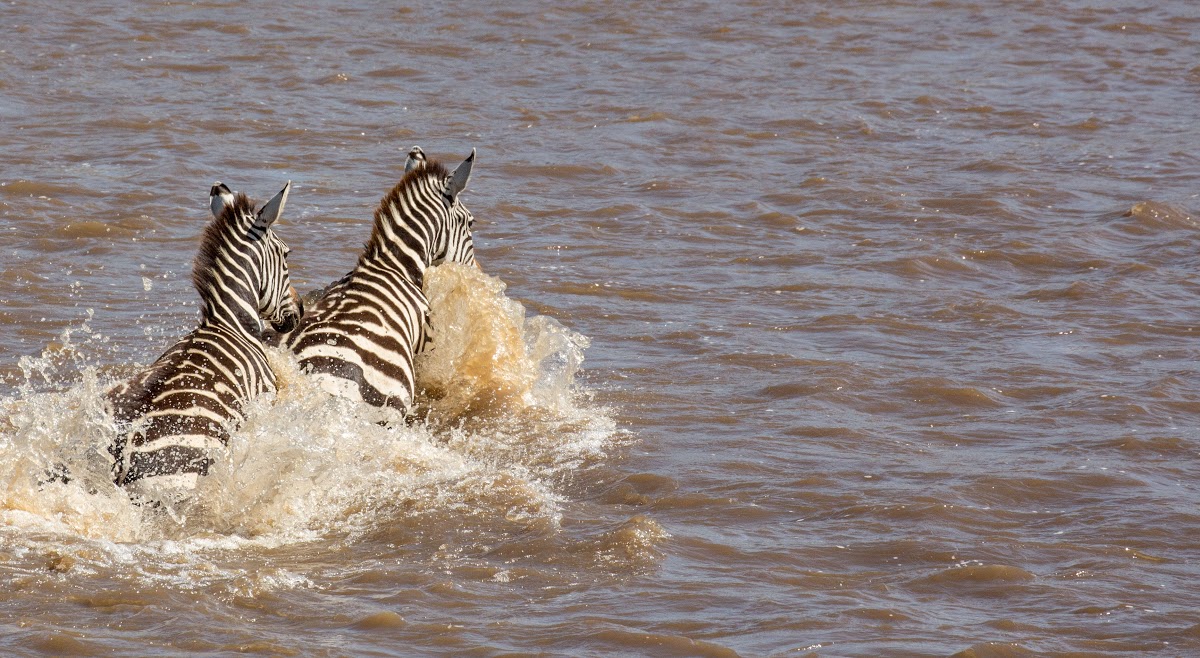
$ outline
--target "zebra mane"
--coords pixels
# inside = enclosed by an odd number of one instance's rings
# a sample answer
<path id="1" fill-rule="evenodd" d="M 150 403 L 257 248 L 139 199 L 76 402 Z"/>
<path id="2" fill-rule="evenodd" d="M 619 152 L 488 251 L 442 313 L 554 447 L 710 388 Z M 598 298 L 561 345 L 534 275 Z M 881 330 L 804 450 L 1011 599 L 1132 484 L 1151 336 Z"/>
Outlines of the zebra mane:
<path id="1" fill-rule="evenodd" d="M 392 216 L 390 208 L 393 204 L 400 205 L 399 201 L 406 189 L 415 185 L 423 178 L 428 177 L 442 180 L 451 174 L 438 160 L 428 160 L 425 165 L 408 171 L 394 187 L 382 199 L 374 214 L 373 228 L 372 233 L 359 260 L 360 264 L 377 250 L 384 247 L 388 240 L 382 227 L 383 223 L 390 220 Z"/>
<path id="2" fill-rule="evenodd" d="M 254 205 L 243 192 L 238 192 L 231 204 L 226 204 L 221 213 L 208 224 L 203 233 L 199 249 L 194 261 L 191 277 L 193 284 L 202 297 L 214 282 L 216 261 L 222 246 L 227 240 L 224 236 L 228 229 L 236 228 L 241 217 L 247 214 L 254 215 Z"/>

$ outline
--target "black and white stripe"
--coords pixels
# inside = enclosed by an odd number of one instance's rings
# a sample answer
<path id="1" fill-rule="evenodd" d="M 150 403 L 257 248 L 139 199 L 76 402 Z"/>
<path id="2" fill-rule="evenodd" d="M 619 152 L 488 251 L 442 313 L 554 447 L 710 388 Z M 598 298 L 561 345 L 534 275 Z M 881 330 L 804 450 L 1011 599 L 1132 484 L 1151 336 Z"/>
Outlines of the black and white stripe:
<path id="1" fill-rule="evenodd" d="M 475 150 L 451 173 L 437 161 L 427 161 L 419 146 L 410 151 L 405 176 L 382 200 L 374 215 L 374 228 L 355 269 L 326 288 L 311 305 L 295 330 L 279 341 L 297 355 L 302 368 L 314 375 L 326 391 L 380 407 L 387 406 L 408 413 L 414 394 L 413 356 L 424 346 L 429 306 L 421 287 L 426 267 L 446 260 L 475 264 L 471 228 L 475 220 L 459 198 L 471 175 Z"/>
<path id="2" fill-rule="evenodd" d="M 191 276 L 203 303 L 200 325 L 134 378 L 111 389 L 105 396 L 122 433 L 109 450 L 114 460 L 113 475 L 116 484 L 144 491 L 148 483 L 157 492 L 192 488 L 213 462 L 213 453 L 228 443 L 229 431 L 244 420 L 241 407 L 250 398 L 275 389 L 275 377 L 265 357 L 262 341 L 265 321 L 280 332 L 294 328 L 303 312 L 290 281 L 286 260 L 289 249 L 270 228 L 282 213 L 290 187 L 290 182 L 257 212 L 244 194 L 233 194 L 219 182 L 210 190 L 214 219 L 205 230 Z"/>

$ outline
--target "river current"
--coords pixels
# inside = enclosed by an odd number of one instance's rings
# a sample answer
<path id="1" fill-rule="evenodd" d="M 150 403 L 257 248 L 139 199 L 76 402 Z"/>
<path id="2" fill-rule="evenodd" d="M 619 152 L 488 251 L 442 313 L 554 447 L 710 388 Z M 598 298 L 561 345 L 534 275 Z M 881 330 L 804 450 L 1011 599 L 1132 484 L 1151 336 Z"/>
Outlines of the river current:
<path id="1" fill-rule="evenodd" d="M 1192 2 L 747 2 L 416 4 L 317 1 L 284 7 L 231 2 L 5 3 L 0 12 L 0 654 L 18 656 L 191 655 L 338 656 L 1200 656 L 1200 313 L 1198 200 L 1200 11 Z M 301 291 L 325 285 L 353 267 L 380 197 L 396 183 L 412 144 L 451 165 L 478 149 L 469 191 L 480 270 L 448 265 L 429 272 L 436 348 L 421 359 L 420 421 L 387 427 L 371 409 L 323 395 L 284 353 L 271 354 L 281 390 L 251 403 L 248 419 L 188 505 L 168 515 L 136 505 L 105 481 L 101 452 L 113 429 L 99 396 L 196 325 L 199 300 L 188 278 L 214 180 L 262 199 L 294 181 L 278 232 L 292 248 L 291 273 Z M 62 461 L 88 476 L 46 484 L 45 468 Z"/>

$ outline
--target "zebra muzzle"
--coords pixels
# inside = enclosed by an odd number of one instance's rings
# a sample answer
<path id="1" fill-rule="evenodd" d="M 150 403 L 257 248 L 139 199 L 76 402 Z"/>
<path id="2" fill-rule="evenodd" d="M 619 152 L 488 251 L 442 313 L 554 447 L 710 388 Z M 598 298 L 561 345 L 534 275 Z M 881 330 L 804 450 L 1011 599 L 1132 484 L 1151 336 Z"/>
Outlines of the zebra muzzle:
<path id="1" fill-rule="evenodd" d="M 288 293 L 288 297 L 295 309 L 294 313 L 289 309 L 284 309 L 280 321 L 271 323 L 272 328 L 277 332 L 282 333 L 287 333 L 294 329 L 303 315 L 303 303 L 301 298 L 293 286 L 289 286 Z"/>

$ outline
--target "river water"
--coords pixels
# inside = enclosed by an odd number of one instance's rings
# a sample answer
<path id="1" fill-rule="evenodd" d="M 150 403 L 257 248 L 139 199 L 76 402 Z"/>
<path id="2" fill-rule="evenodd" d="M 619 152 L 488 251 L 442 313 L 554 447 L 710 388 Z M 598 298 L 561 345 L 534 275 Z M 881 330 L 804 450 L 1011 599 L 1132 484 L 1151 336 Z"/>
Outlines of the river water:
<path id="1" fill-rule="evenodd" d="M 793 2 L 517 3 L 314 2 L 291 6 L 212 2 L 5 3 L 0 14 L 0 652 L 7 655 L 546 656 L 1200 656 L 1200 305 L 1198 220 L 1200 9 L 1190 2 Z M 302 290 L 326 284 L 353 266 L 378 199 L 395 183 L 412 144 L 451 164 L 479 149 L 469 193 L 482 272 L 447 265 L 429 276 L 439 347 L 422 361 L 422 422 L 389 430 L 367 409 L 323 396 L 279 353 L 280 393 L 252 403 L 249 419 L 189 507 L 172 518 L 137 506 L 105 483 L 95 456 L 112 431 L 97 396 L 195 326 L 198 300 L 188 277 L 214 179 L 262 199 L 294 181 L 279 233 L 292 246 L 292 276 Z M 45 467 L 58 460 L 96 477 L 39 485 Z"/>

